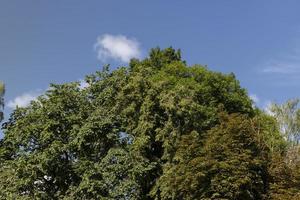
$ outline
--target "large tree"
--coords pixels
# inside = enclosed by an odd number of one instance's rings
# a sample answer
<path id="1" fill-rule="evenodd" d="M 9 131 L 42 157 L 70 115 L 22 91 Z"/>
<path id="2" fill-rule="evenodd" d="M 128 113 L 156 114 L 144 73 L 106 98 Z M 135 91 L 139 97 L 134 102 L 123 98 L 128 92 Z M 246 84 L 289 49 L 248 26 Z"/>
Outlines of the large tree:
<path id="1" fill-rule="evenodd" d="M 132 59 L 128 67 L 122 67 L 111 72 L 106 68 L 102 71 L 85 77 L 89 87 L 83 88 L 79 87 L 79 83 L 69 83 L 61 85 L 51 85 L 49 90 L 26 108 L 17 108 L 4 126 L 5 137 L 1 144 L 0 155 L 0 198 L 6 199 L 154 199 L 263 199 L 267 191 L 267 156 L 274 143 L 266 143 L 260 138 L 274 138 L 271 134 L 259 135 L 268 131 L 267 126 L 259 126 L 255 119 L 257 113 L 252 107 L 252 102 L 233 74 L 224 74 L 211 71 L 200 65 L 188 66 L 181 58 L 180 52 L 170 48 L 162 50 L 156 48 L 151 51 L 148 57 L 143 60 Z"/>

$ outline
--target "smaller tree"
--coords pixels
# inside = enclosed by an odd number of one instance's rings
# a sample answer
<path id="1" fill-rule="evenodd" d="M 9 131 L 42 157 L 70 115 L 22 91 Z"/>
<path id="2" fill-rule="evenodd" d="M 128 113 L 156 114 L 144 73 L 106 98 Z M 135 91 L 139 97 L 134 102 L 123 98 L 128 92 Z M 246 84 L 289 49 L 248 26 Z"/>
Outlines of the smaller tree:
<path id="1" fill-rule="evenodd" d="M 271 114 L 277 122 L 279 129 L 279 131 L 284 139 L 286 144 L 285 148 L 283 148 L 279 151 L 273 152 L 271 165 L 269 167 L 268 172 L 269 170 L 271 184 L 270 185 L 270 199 L 291 200 L 295 200 L 300 198 L 300 192 L 299 194 L 300 186 L 300 146 L 300 109 L 299 107 L 300 99 L 291 99 L 282 105 L 273 103 L 269 109 Z"/>
<path id="2" fill-rule="evenodd" d="M 152 192 L 153 195 L 159 195 L 161 199 L 227 199 L 234 199 L 253 200 L 264 199 L 267 192 L 267 180 L 268 148 L 262 144 L 259 145 L 258 138 L 259 127 L 255 119 L 252 119 L 244 115 L 236 114 L 220 114 L 220 124 L 208 131 L 204 139 L 196 132 L 183 136 L 176 151 L 173 163 L 164 166 L 164 175 L 158 181 L 157 187 Z"/>
<path id="3" fill-rule="evenodd" d="M 2 121 L 4 117 L 3 113 L 4 103 L 4 98 L 3 98 L 5 91 L 5 87 L 4 83 L 0 81 L 0 122 Z"/>
<path id="4" fill-rule="evenodd" d="M 298 145 L 300 140 L 300 112 L 299 105 L 300 99 L 290 99 L 285 103 L 281 105 L 274 103 L 270 106 L 270 110 L 272 114 L 276 119 L 279 125 L 280 130 L 282 133 L 285 139 L 293 146 Z"/>

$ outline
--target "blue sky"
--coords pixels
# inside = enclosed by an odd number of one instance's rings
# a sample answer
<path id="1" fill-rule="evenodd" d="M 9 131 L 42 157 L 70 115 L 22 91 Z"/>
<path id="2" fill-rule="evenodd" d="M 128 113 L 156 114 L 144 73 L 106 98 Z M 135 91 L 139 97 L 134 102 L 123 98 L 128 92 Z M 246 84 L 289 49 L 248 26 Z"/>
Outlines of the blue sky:
<path id="1" fill-rule="evenodd" d="M 290 98 L 300 97 L 300 5 L 300 1 L 263 0 L 241 1 L 237 0 L 219 1 L 215 0 L 205 1 L 186 1 L 164 0 L 143 1 L 133 0 L 129 1 L 113 0 L 108 1 L 94 0 L 85 1 L 79 0 L 52 0 L 46 1 L 28 0 L 24 1 L 10 0 L 2 0 L 0 4 L 0 79 L 6 83 L 6 117 L 15 105 L 25 106 L 29 100 L 40 94 L 52 83 L 60 83 L 82 79 L 86 75 L 102 68 L 103 64 L 110 63 L 113 69 L 121 65 L 125 65 L 129 58 L 133 56 L 142 58 L 146 55 L 150 48 L 158 46 L 163 48 L 170 46 L 181 49 L 183 58 L 190 64 L 200 64 L 207 65 L 210 69 L 227 73 L 234 72 L 242 85 L 257 102 L 257 105 L 263 108 L 271 101 L 282 102 Z"/>

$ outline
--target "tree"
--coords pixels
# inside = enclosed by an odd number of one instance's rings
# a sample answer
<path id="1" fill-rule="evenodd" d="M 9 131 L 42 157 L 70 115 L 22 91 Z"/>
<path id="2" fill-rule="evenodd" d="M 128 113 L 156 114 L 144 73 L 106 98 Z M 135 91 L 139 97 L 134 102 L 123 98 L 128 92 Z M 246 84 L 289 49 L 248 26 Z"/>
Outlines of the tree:
<path id="1" fill-rule="evenodd" d="M 260 198 L 264 196 L 267 183 L 265 179 L 265 155 L 270 151 L 258 142 L 257 124 L 252 122 L 257 114 L 254 109 L 245 89 L 241 88 L 234 75 L 213 72 L 200 65 L 188 66 L 181 58 L 180 52 L 170 48 L 162 50 L 158 48 L 152 50 L 147 58 L 143 60 L 132 59 L 127 68 L 123 67 L 111 72 L 106 68 L 102 71 L 85 77 L 89 87 L 80 88 L 78 82 L 59 85 L 52 85 L 49 90 L 26 108 L 16 108 L 4 126 L 5 137 L 0 148 L 0 198 L 5 199 L 148 199 L 195 199 L 192 193 L 204 195 L 206 200 L 221 197 L 239 199 L 243 197 L 250 199 L 254 197 Z M 181 184 L 171 187 L 174 177 L 169 174 L 176 171 Z M 197 178 L 200 173 L 209 173 L 202 176 L 208 181 L 189 179 L 195 173 Z M 222 193 L 217 197 L 215 191 L 222 185 Z M 217 170 L 226 170 L 226 176 L 218 175 Z M 223 182 L 233 180 L 232 185 L 225 187 Z M 236 166 L 244 166 L 240 171 L 234 172 Z M 218 156 L 222 152 L 226 154 L 222 161 Z M 235 189 L 239 189 L 240 194 L 231 192 Z M 222 148 L 217 148 L 221 142 L 225 144 Z M 193 183 L 190 188 L 183 183 Z M 206 166 L 201 166 L 202 160 Z M 224 118 L 221 113 L 226 113 Z M 246 176 L 245 180 L 240 177 Z"/>
<path id="2" fill-rule="evenodd" d="M 271 113 L 275 117 L 278 122 L 281 131 L 284 137 L 288 142 L 290 145 L 295 146 L 299 144 L 300 138 L 300 110 L 298 105 L 300 101 L 299 99 L 290 99 L 285 103 L 281 105 L 279 105 L 275 103 L 271 104 L 270 108 L 269 109 Z"/>
<path id="3" fill-rule="evenodd" d="M 160 191 L 160 199 L 229 199 L 254 200 L 264 199 L 267 193 L 268 181 L 268 175 L 267 171 L 268 159 L 263 147 L 259 142 L 257 124 L 246 115 L 220 113 L 220 124 L 208 131 L 205 138 L 201 138 L 199 133 L 195 132 L 182 136 L 174 157 L 174 161 L 164 166 L 164 172 L 158 181 L 157 187 L 154 192 Z"/>
<path id="4" fill-rule="evenodd" d="M 270 163 L 268 171 L 269 171 L 270 177 L 270 184 L 269 193 L 270 199 L 275 200 L 298 200 L 300 197 L 300 161 L 295 161 L 292 166 L 290 164 L 286 162 L 286 158 L 284 154 L 279 154 L 278 152 L 272 155 L 272 160 Z"/>
<path id="5" fill-rule="evenodd" d="M 4 84 L 0 81 L 0 123 L 3 119 L 4 115 L 3 116 L 3 111 L 2 111 L 4 107 L 4 101 L 3 97 L 5 92 L 5 88 Z"/>
<path id="6" fill-rule="evenodd" d="M 270 175 L 271 179 L 270 192 L 272 199 L 286 200 L 284 199 L 300 199 L 300 192 L 299 194 L 300 187 L 300 150 L 299 145 L 300 137 L 300 110 L 298 105 L 300 101 L 299 99 L 290 99 L 285 103 L 281 105 L 273 103 L 269 109 L 270 113 L 275 119 L 279 127 L 279 131 L 285 141 L 285 146 L 279 151 L 274 152 L 272 156 L 272 161 L 269 170 Z"/>

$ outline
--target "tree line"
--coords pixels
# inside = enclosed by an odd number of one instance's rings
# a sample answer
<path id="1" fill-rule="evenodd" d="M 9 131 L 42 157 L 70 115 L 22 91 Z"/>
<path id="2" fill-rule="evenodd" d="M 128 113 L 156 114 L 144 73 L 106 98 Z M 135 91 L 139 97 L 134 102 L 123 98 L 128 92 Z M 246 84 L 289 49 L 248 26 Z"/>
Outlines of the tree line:
<path id="1" fill-rule="evenodd" d="M 181 57 L 180 51 L 172 48 L 162 49 L 156 48 L 151 50 L 148 57 L 142 60 L 132 59 L 127 67 L 121 67 L 111 72 L 107 65 L 101 70 L 85 77 L 87 87 L 81 88 L 79 82 L 60 84 L 51 84 L 50 88 L 27 107 L 15 109 L 3 124 L 4 137 L 0 143 L 0 199 L 67 199 L 168 200 L 190 200 L 194 199 L 213 200 L 292 200 L 300 199 L 300 167 L 299 147 L 300 119 L 299 100 L 293 99 L 282 105 L 274 104 L 270 107 L 270 115 L 255 107 L 246 90 L 241 87 L 234 74 L 227 74 L 211 71 L 205 66 L 197 65 L 189 66 Z M 0 86 L 0 105 L 3 105 L 4 86 Z"/>

